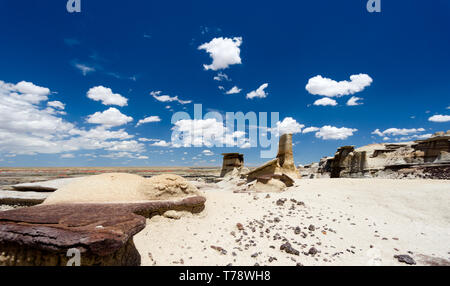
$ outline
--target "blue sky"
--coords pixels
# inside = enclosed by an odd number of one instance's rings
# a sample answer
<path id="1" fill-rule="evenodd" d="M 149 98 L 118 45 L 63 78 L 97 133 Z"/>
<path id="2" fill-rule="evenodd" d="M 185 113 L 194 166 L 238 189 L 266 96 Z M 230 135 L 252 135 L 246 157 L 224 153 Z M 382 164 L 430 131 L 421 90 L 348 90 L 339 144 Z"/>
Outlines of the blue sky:
<path id="1" fill-rule="evenodd" d="M 175 146 L 171 141 L 172 129 L 185 126 L 172 124 L 171 119 L 174 112 L 185 111 L 193 116 L 194 104 L 202 104 L 203 112 L 279 112 L 281 129 L 294 132 L 294 155 L 297 163 L 305 164 L 333 154 L 339 146 L 421 139 L 435 132 L 450 129 L 450 4 L 447 0 L 427 1 L 382 1 L 382 13 L 368 13 L 365 0 L 339 1 L 232 1 L 81 1 L 82 13 L 67 13 L 65 1 L 1 1 L 0 8 L 0 166 L 166 166 L 221 165 L 221 152 L 242 152 L 250 166 L 268 161 L 260 156 L 261 147 L 245 148 L 245 137 L 236 137 L 237 146 L 228 148 Z M 202 128 L 215 134 L 220 124 L 203 124 Z M 234 87 L 238 93 L 225 94 Z"/>

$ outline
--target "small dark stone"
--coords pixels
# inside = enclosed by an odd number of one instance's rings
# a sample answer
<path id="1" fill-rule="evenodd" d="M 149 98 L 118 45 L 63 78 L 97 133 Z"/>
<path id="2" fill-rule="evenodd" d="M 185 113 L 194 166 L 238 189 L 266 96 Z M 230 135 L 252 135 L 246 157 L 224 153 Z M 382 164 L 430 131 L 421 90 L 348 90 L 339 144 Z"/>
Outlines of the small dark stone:
<path id="1" fill-rule="evenodd" d="M 211 248 L 219 252 L 223 255 L 226 255 L 227 253 L 227 251 L 221 247 L 219 246 L 215 246 L 211 245 Z"/>
<path id="2" fill-rule="evenodd" d="M 288 242 L 284 243 L 284 244 L 280 246 L 280 250 L 284 251 L 289 254 L 296 255 L 298 256 L 300 252 L 292 247 L 290 243 Z"/>
<path id="3" fill-rule="evenodd" d="M 400 262 L 405 263 L 409 265 L 416 265 L 416 263 L 414 259 L 408 255 L 395 255 L 394 258 L 395 258 Z"/>
<path id="4" fill-rule="evenodd" d="M 309 231 L 315 231 L 315 226 L 311 224 L 308 228 Z"/>
<path id="5" fill-rule="evenodd" d="M 287 199 L 280 199 L 276 201 L 276 205 L 281 206 L 283 206 L 286 200 Z"/>
<path id="6" fill-rule="evenodd" d="M 318 251 L 315 247 L 311 247 L 308 252 L 308 254 L 313 255 L 317 254 Z"/>
<path id="7" fill-rule="evenodd" d="M 300 234 L 301 232 L 301 228 L 300 227 L 296 227 L 294 231 L 295 234 Z"/>

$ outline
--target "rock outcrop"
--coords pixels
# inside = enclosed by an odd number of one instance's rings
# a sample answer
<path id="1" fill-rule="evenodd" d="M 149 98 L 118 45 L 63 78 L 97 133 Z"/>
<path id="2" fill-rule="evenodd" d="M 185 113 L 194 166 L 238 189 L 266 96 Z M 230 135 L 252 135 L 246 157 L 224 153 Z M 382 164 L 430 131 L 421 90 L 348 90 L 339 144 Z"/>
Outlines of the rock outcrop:
<path id="1" fill-rule="evenodd" d="M 237 175 L 241 173 L 243 168 L 244 168 L 244 155 L 239 153 L 223 153 L 223 164 L 221 172 L 220 177 L 225 177 L 229 175 Z"/>
<path id="2" fill-rule="evenodd" d="M 136 175 L 113 173 L 82 178 L 55 191 L 42 204 L 37 206 L 0 212 L 0 265 L 60 266 L 68 264 L 67 251 L 75 249 L 81 254 L 81 266 L 102 265 L 140 265 L 140 257 L 131 238 L 144 228 L 146 219 L 156 215 L 162 215 L 170 211 L 199 213 L 203 210 L 206 199 L 197 188 L 180 176 L 172 175 L 161 175 L 147 179 Z"/>
<path id="3" fill-rule="evenodd" d="M 140 257 L 131 238 L 145 227 L 146 218 L 156 215 L 162 215 L 170 210 L 187 211 L 197 213 L 203 210 L 206 199 L 198 196 L 176 201 L 159 201 L 136 203 L 114 204 L 67 204 L 45 205 L 0 212 L 0 266 L 65 266 L 70 259 L 67 255 L 69 250 L 74 249 L 80 252 L 81 266 L 131 266 L 140 265 Z"/>
<path id="4" fill-rule="evenodd" d="M 332 178 L 351 177 L 359 178 L 364 177 L 407 178 L 421 178 L 450 179 L 450 174 L 448 170 L 450 169 L 450 130 L 446 133 L 440 131 L 430 138 L 413 142 L 395 143 L 372 144 L 355 149 L 355 146 L 344 146 L 338 149 L 334 157 L 323 158 L 318 165 L 317 163 L 301 168 L 302 176 L 311 178 L 328 176 Z"/>
<path id="5" fill-rule="evenodd" d="M 285 134 L 280 137 L 277 158 L 270 161 L 246 174 L 248 182 L 258 181 L 251 188 L 255 190 L 262 189 L 266 191 L 281 191 L 288 187 L 293 185 L 294 180 L 300 177 L 299 173 L 294 163 L 292 147 L 292 134 Z M 260 187 L 265 184 L 264 188 Z"/>
<path id="6" fill-rule="evenodd" d="M 59 189 L 49 196 L 44 202 L 44 204 L 79 203 L 117 203 L 175 199 L 184 198 L 190 196 L 201 196 L 202 194 L 198 189 L 185 179 L 179 176 L 170 174 L 155 176 L 148 179 L 137 175 L 121 173 L 109 173 L 82 178 Z"/>
<path id="7" fill-rule="evenodd" d="M 45 192 L 32 192 L 10 191 L 6 191 L 0 190 L 0 205 L 12 205 L 31 206 L 43 203 L 45 199 L 53 193 Z"/>
<path id="8" fill-rule="evenodd" d="M 12 188 L 17 191 L 28 192 L 51 192 L 55 191 L 60 188 L 76 181 L 80 179 L 81 178 L 61 178 L 63 179 L 58 179 L 47 181 L 31 183 L 25 183 L 13 185 Z"/>

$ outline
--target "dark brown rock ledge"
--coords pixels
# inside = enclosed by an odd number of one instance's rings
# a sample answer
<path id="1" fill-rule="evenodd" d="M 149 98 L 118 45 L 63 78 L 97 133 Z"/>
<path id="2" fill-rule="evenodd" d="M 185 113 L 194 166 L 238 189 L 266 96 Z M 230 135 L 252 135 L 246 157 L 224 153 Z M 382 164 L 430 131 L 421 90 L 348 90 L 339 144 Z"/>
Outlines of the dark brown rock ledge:
<path id="1" fill-rule="evenodd" d="M 0 266 L 65 266 L 70 258 L 66 256 L 69 249 L 77 248 L 81 253 L 81 266 L 99 266 L 140 265 L 141 258 L 134 245 L 132 237 L 145 227 L 146 219 L 155 215 L 161 215 L 168 210 L 189 211 L 195 213 L 202 212 L 206 198 L 198 196 L 176 201 L 157 201 L 133 203 L 101 204 L 70 204 L 42 205 L 26 208 L 0 212 Z"/>

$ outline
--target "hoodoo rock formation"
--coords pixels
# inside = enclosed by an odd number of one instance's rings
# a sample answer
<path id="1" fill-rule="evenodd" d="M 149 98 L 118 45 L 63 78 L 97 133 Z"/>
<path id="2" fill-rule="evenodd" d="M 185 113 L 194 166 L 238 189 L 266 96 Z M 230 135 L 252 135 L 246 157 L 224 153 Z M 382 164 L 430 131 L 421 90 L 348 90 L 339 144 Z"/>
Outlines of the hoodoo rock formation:
<path id="1" fill-rule="evenodd" d="M 372 144 L 355 149 L 355 146 L 345 146 L 338 149 L 334 157 L 323 158 L 319 164 L 315 163 L 301 168 L 301 172 L 302 176 L 311 178 L 318 177 L 345 178 L 354 177 L 354 178 L 369 177 L 396 178 L 419 178 L 450 179 L 450 130 L 446 133 L 442 132 L 438 132 L 428 139 L 415 141 L 415 142 Z"/>
<path id="2" fill-rule="evenodd" d="M 274 175 L 278 176 L 285 175 L 295 179 L 299 177 L 298 171 L 294 163 L 292 147 L 292 134 L 285 134 L 280 137 L 277 158 L 268 162 L 252 171 L 247 174 L 247 180 L 251 181 L 255 180 L 262 176 Z"/>
<path id="3" fill-rule="evenodd" d="M 268 162 L 252 171 L 247 174 L 247 182 L 257 181 L 253 187 L 257 191 L 272 191 L 276 190 L 281 191 L 288 187 L 293 186 L 295 179 L 299 178 L 299 174 L 295 166 L 294 161 L 292 147 L 292 134 L 285 134 L 280 137 L 277 158 Z"/>

